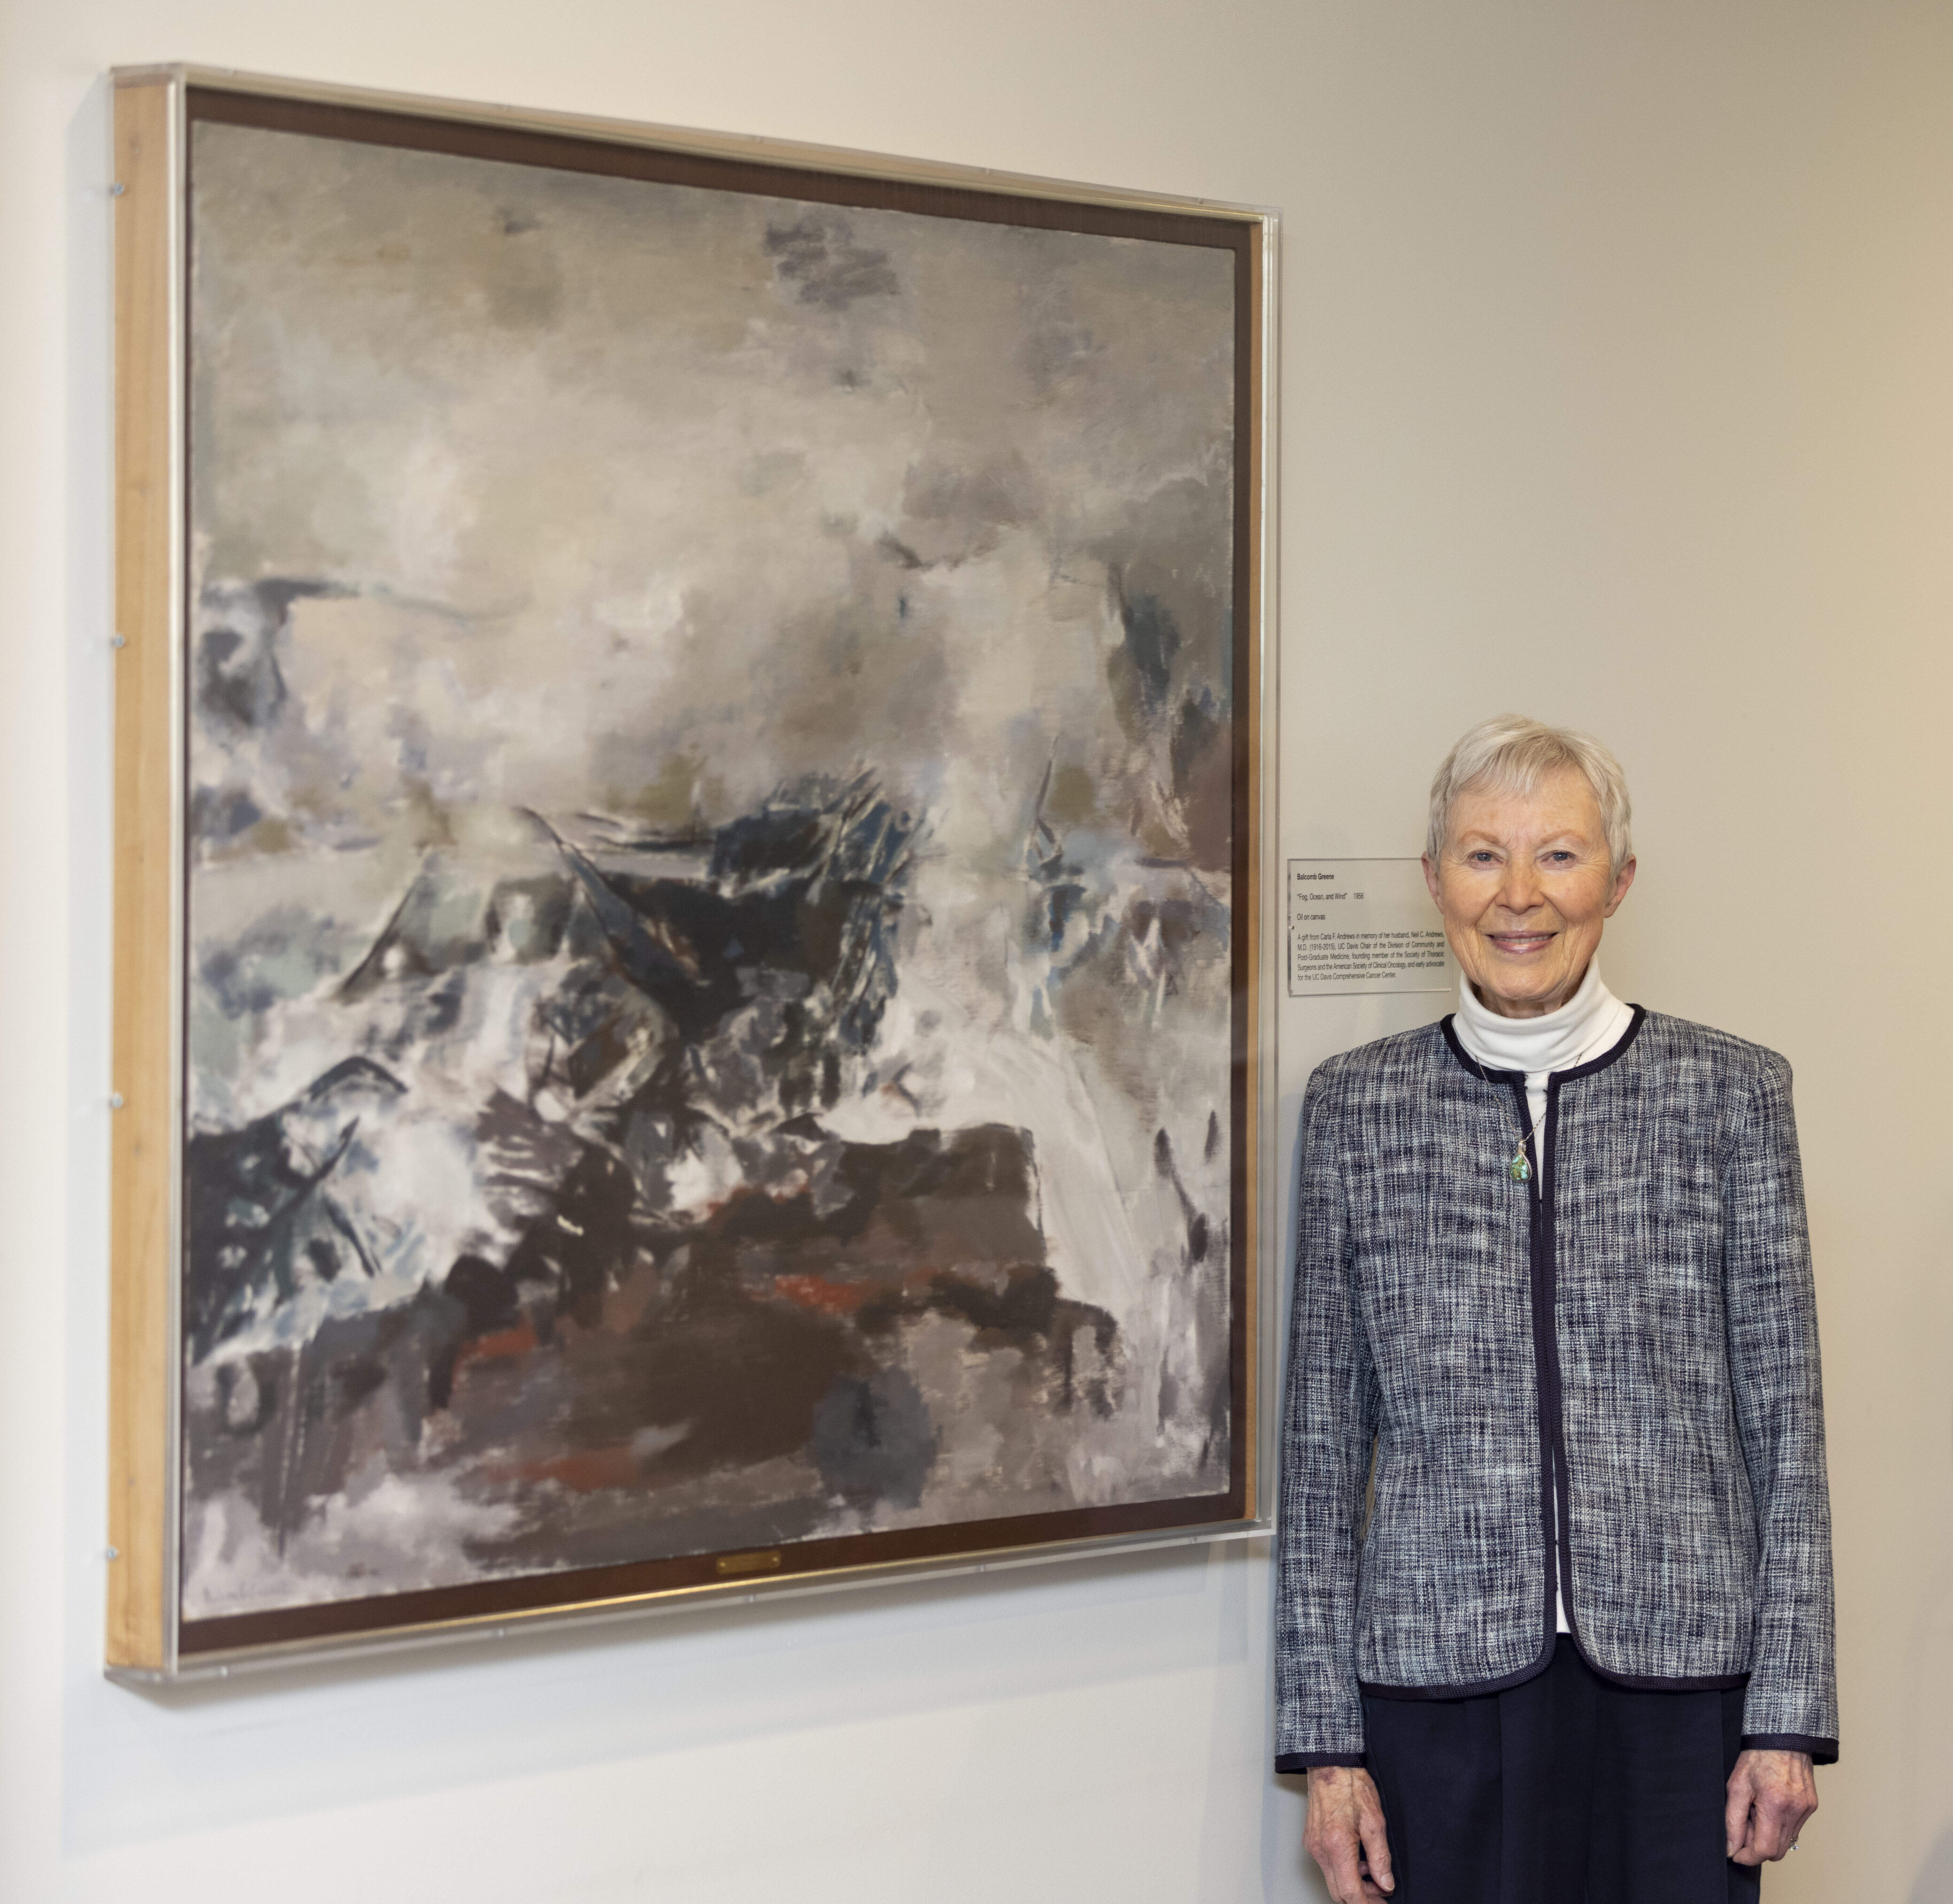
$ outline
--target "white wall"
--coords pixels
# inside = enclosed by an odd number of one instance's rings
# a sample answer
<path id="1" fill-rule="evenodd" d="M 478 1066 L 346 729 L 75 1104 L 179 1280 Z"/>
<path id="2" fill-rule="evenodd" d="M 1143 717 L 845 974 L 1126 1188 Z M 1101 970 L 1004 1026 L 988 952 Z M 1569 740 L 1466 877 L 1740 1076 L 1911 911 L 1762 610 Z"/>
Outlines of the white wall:
<path id="1" fill-rule="evenodd" d="M 995 0 L 957 10 L 880 0 L 556 1 L 12 0 L 0 33 L 0 625 L 6 905 L 0 911 L 0 1898 L 453 1899 L 1242 1900 L 1297 1896 L 1300 1800 L 1266 1766 L 1266 1564 L 1245 1550 L 883 1592 L 760 1617 L 729 1615 L 183 1697 L 141 1697 L 100 1680 L 108 921 L 106 67 L 164 58 L 795 137 L 1283 206 L 1285 210 L 1285 852 L 1414 851 L 1422 782 L 1459 728 L 1506 704 L 1598 728 L 1635 779 L 1643 874 L 1609 944 L 1610 977 L 1625 994 L 1770 1042 L 1797 1064 L 1827 1350 L 1844 1640 L 1845 1763 L 1822 1776 L 1825 1808 L 1772 1898 L 1953 1900 L 1953 1435 L 1949 1435 L 1949 907 L 1944 729 L 1953 695 L 1953 8 L 1882 0 L 1653 0 L 1635 5 L 1409 0 Z M 1356 1035 L 1346 1006 L 1284 1008 L 1286 1104 L 1316 1055 Z"/>

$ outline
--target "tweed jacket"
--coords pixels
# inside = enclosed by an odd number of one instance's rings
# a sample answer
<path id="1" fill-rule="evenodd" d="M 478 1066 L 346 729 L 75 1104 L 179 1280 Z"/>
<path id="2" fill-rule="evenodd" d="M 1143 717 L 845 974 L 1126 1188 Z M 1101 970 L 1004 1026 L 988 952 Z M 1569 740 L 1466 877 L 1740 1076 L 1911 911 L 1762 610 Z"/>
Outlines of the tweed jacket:
<path id="1" fill-rule="evenodd" d="M 1521 1073 L 1479 1069 L 1446 1021 L 1328 1059 L 1311 1076 L 1302 1115 L 1296 1265 L 1283 1429 L 1276 1648 L 1277 1770 L 1363 1762 L 1362 1695 L 1452 1699 L 1506 1689 L 1545 1669 L 1554 1651 L 1557 1584 L 1575 1642 L 1597 1673 L 1630 1688 L 1746 1689 L 1744 1743 L 1837 1757 L 1833 1615 L 1818 1343 L 1789 1068 L 1780 1056 L 1727 1034 L 1637 1008 L 1623 1038 L 1603 1056 L 1551 1077 L 1530 1182 L 1514 1181 L 1506 1167 L 1530 1122 Z"/>

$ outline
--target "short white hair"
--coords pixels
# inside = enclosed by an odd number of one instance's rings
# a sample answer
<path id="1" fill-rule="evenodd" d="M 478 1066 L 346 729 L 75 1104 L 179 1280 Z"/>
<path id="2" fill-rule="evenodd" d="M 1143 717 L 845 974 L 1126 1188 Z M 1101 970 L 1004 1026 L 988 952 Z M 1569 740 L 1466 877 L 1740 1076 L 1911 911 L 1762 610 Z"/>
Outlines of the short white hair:
<path id="1" fill-rule="evenodd" d="M 1481 723 L 1461 736 L 1438 769 L 1431 788 L 1427 852 L 1434 865 L 1440 858 L 1448 834 L 1451 812 L 1458 798 L 1469 790 L 1493 787 L 1524 795 L 1534 792 L 1543 779 L 1571 768 L 1584 776 L 1597 799 L 1610 860 L 1610 877 L 1616 877 L 1632 856 L 1631 804 L 1625 774 L 1613 752 L 1591 736 L 1578 731 L 1552 727 L 1527 717 L 1506 714 Z"/>

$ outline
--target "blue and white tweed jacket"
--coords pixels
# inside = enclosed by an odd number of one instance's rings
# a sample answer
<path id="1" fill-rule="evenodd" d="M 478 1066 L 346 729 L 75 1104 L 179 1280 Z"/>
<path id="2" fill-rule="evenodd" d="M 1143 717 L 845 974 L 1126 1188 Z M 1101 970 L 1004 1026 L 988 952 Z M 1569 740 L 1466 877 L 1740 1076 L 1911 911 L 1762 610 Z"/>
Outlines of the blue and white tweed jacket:
<path id="1" fill-rule="evenodd" d="M 1515 1182 L 1506 1168 L 1530 1119 L 1520 1073 L 1481 1070 L 1458 1044 L 1450 1019 L 1330 1059 L 1312 1074 L 1303 1107 L 1297 1252 L 1282 1454 L 1276 1658 L 1277 1770 L 1363 1762 L 1362 1695 L 1450 1699 L 1506 1689 L 1545 1669 L 1554 1651 L 1556 1583 L 1582 1655 L 1604 1677 L 1639 1689 L 1746 1689 L 1745 1744 L 1838 1755 L 1829 1528 L 1814 1298 L 1788 1064 L 1776 1054 L 1714 1030 L 1636 1008 L 1630 1029 L 1609 1053 L 1550 1078 L 1532 1182 Z"/>

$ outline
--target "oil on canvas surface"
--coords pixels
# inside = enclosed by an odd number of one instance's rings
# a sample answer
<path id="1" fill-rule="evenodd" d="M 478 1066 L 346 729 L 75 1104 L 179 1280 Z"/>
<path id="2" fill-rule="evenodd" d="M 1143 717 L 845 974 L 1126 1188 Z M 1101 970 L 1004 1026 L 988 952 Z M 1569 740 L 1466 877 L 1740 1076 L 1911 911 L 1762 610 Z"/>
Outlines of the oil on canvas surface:
<path id="1" fill-rule="evenodd" d="M 188 1618 L 873 1531 L 1224 1493 L 1230 1483 L 1230 1062 L 1234 256 L 1226 250 L 632 180 L 202 122 L 193 143 L 183 1603 Z"/>

